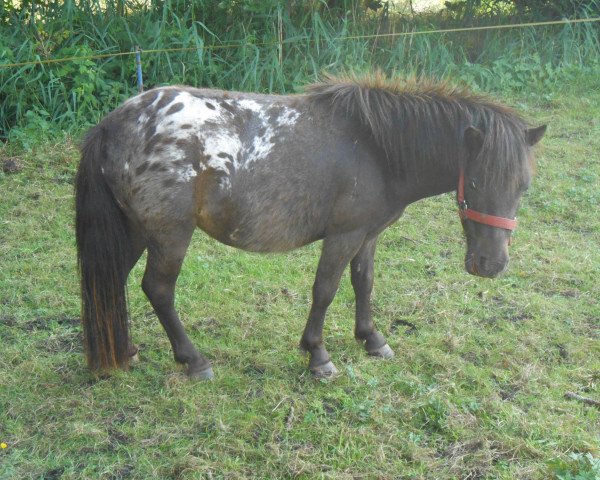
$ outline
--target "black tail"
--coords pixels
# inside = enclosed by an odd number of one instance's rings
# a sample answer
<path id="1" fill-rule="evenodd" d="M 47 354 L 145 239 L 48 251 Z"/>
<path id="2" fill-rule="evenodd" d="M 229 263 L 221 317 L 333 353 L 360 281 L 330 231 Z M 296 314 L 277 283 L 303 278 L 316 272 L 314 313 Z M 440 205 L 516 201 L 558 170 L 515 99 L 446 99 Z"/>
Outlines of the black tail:
<path id="1" fill-rule="evenodd" d="M 93 370 L 109 370 L 115 368 L 127 368 L 129 357 L 128 346 L 129 342 L 126 293 L 127 263 L 131 257 L 131 244 L 126 219 L 108 186 L 101 169 L 105 156 L 104 134 L 102 126 L 97 126 L 87 134 L 82 149 L 82 156 L 77 175 L 75 187 L 76 209 L 76 236 L 81 283 L 82 307 L 82 321 L 86 354 L 89 367 Z"/>

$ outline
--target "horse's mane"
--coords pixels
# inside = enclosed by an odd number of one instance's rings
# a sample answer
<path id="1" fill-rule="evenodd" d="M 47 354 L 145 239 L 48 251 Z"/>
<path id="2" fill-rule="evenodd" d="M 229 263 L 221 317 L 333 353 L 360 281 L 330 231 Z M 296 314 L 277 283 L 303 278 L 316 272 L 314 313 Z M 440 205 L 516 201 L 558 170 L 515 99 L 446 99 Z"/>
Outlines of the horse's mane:
<path id="1" fill-rule="evenodd" d="M 485 96 L 476 94 L 466 88 L 447 83 L 413 78 L 405 80 L 389 79 L 379 72 L 368 76 L 327 77 L 323 82 L 314 84 L 307 88 L 307 93 L 311 101 L 327 105 L 336 114 L 356 119 L 362 127 L 369 130 L 375 142 L 384 152 L 389 166 L 394 174 L 402 176 L 413 170 L 416 162 L 435 162 L 442 158 L 458 166 L 464 156 L 463 135 L 467 126 L 475 126 L 485 133 L 483 152 L 493 152 L 489 155 L 481 155 L 481 165 L 482 179 L 493 184 L 499 183 L 509 178 L 521 178 L 527 167 L 524 132 L 527 125 L 517 113 Z"/>

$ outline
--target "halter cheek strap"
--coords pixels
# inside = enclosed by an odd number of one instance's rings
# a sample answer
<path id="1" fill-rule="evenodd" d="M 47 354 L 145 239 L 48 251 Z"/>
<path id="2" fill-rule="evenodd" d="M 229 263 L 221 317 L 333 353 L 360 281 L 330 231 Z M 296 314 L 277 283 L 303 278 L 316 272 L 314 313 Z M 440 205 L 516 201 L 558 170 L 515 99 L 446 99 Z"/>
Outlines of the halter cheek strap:
<path id="1" fill-rule="evenodd" d="M 501 228 L 511 231 L 515 229 L 518 223 L 516 219 L 511 219 L 482 213 L 468 208 L 464 195 L 464 170 L 461 166 L 457 192 L 457 197 L 459 209 L 459 215 L 462 220 L 470 220 L 494 227 Z"/>

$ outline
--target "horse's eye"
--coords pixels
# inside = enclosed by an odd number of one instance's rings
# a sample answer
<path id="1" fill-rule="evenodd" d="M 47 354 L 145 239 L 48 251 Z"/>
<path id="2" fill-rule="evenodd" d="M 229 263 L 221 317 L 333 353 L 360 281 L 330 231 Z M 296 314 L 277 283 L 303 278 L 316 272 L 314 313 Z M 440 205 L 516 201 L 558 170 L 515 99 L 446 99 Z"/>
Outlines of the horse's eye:
<path id="1" fill-rule="evenodd" d="M 471 189 L 476 189 L 476 184 L 474 179 L 471 179 L 471 181 L 470 186 L 473 188 Z"/>

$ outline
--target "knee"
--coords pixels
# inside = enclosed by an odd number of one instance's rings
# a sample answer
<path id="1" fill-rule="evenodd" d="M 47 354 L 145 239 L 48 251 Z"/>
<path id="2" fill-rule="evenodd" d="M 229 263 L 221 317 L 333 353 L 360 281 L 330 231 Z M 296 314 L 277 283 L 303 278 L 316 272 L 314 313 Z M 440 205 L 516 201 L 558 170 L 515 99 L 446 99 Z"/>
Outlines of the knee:
<path id="1" fill-rule="evenodd" d="M 334 288 L 326 282 L 317 282 L 313 286 L 313 303 L 315 307 L 320 308 L 327 308 L 332 302 L 336 292 L 336 288 Z"/>
<path id="2" fill-rule="evenodd" d="M 145 275 L 142 280 L 142 284 L 141 284 L 143 292 L 144 292 L 147 297 L 151 297 L 153 296 L 155 291 L 155 287 L 154 282 Z"/>

